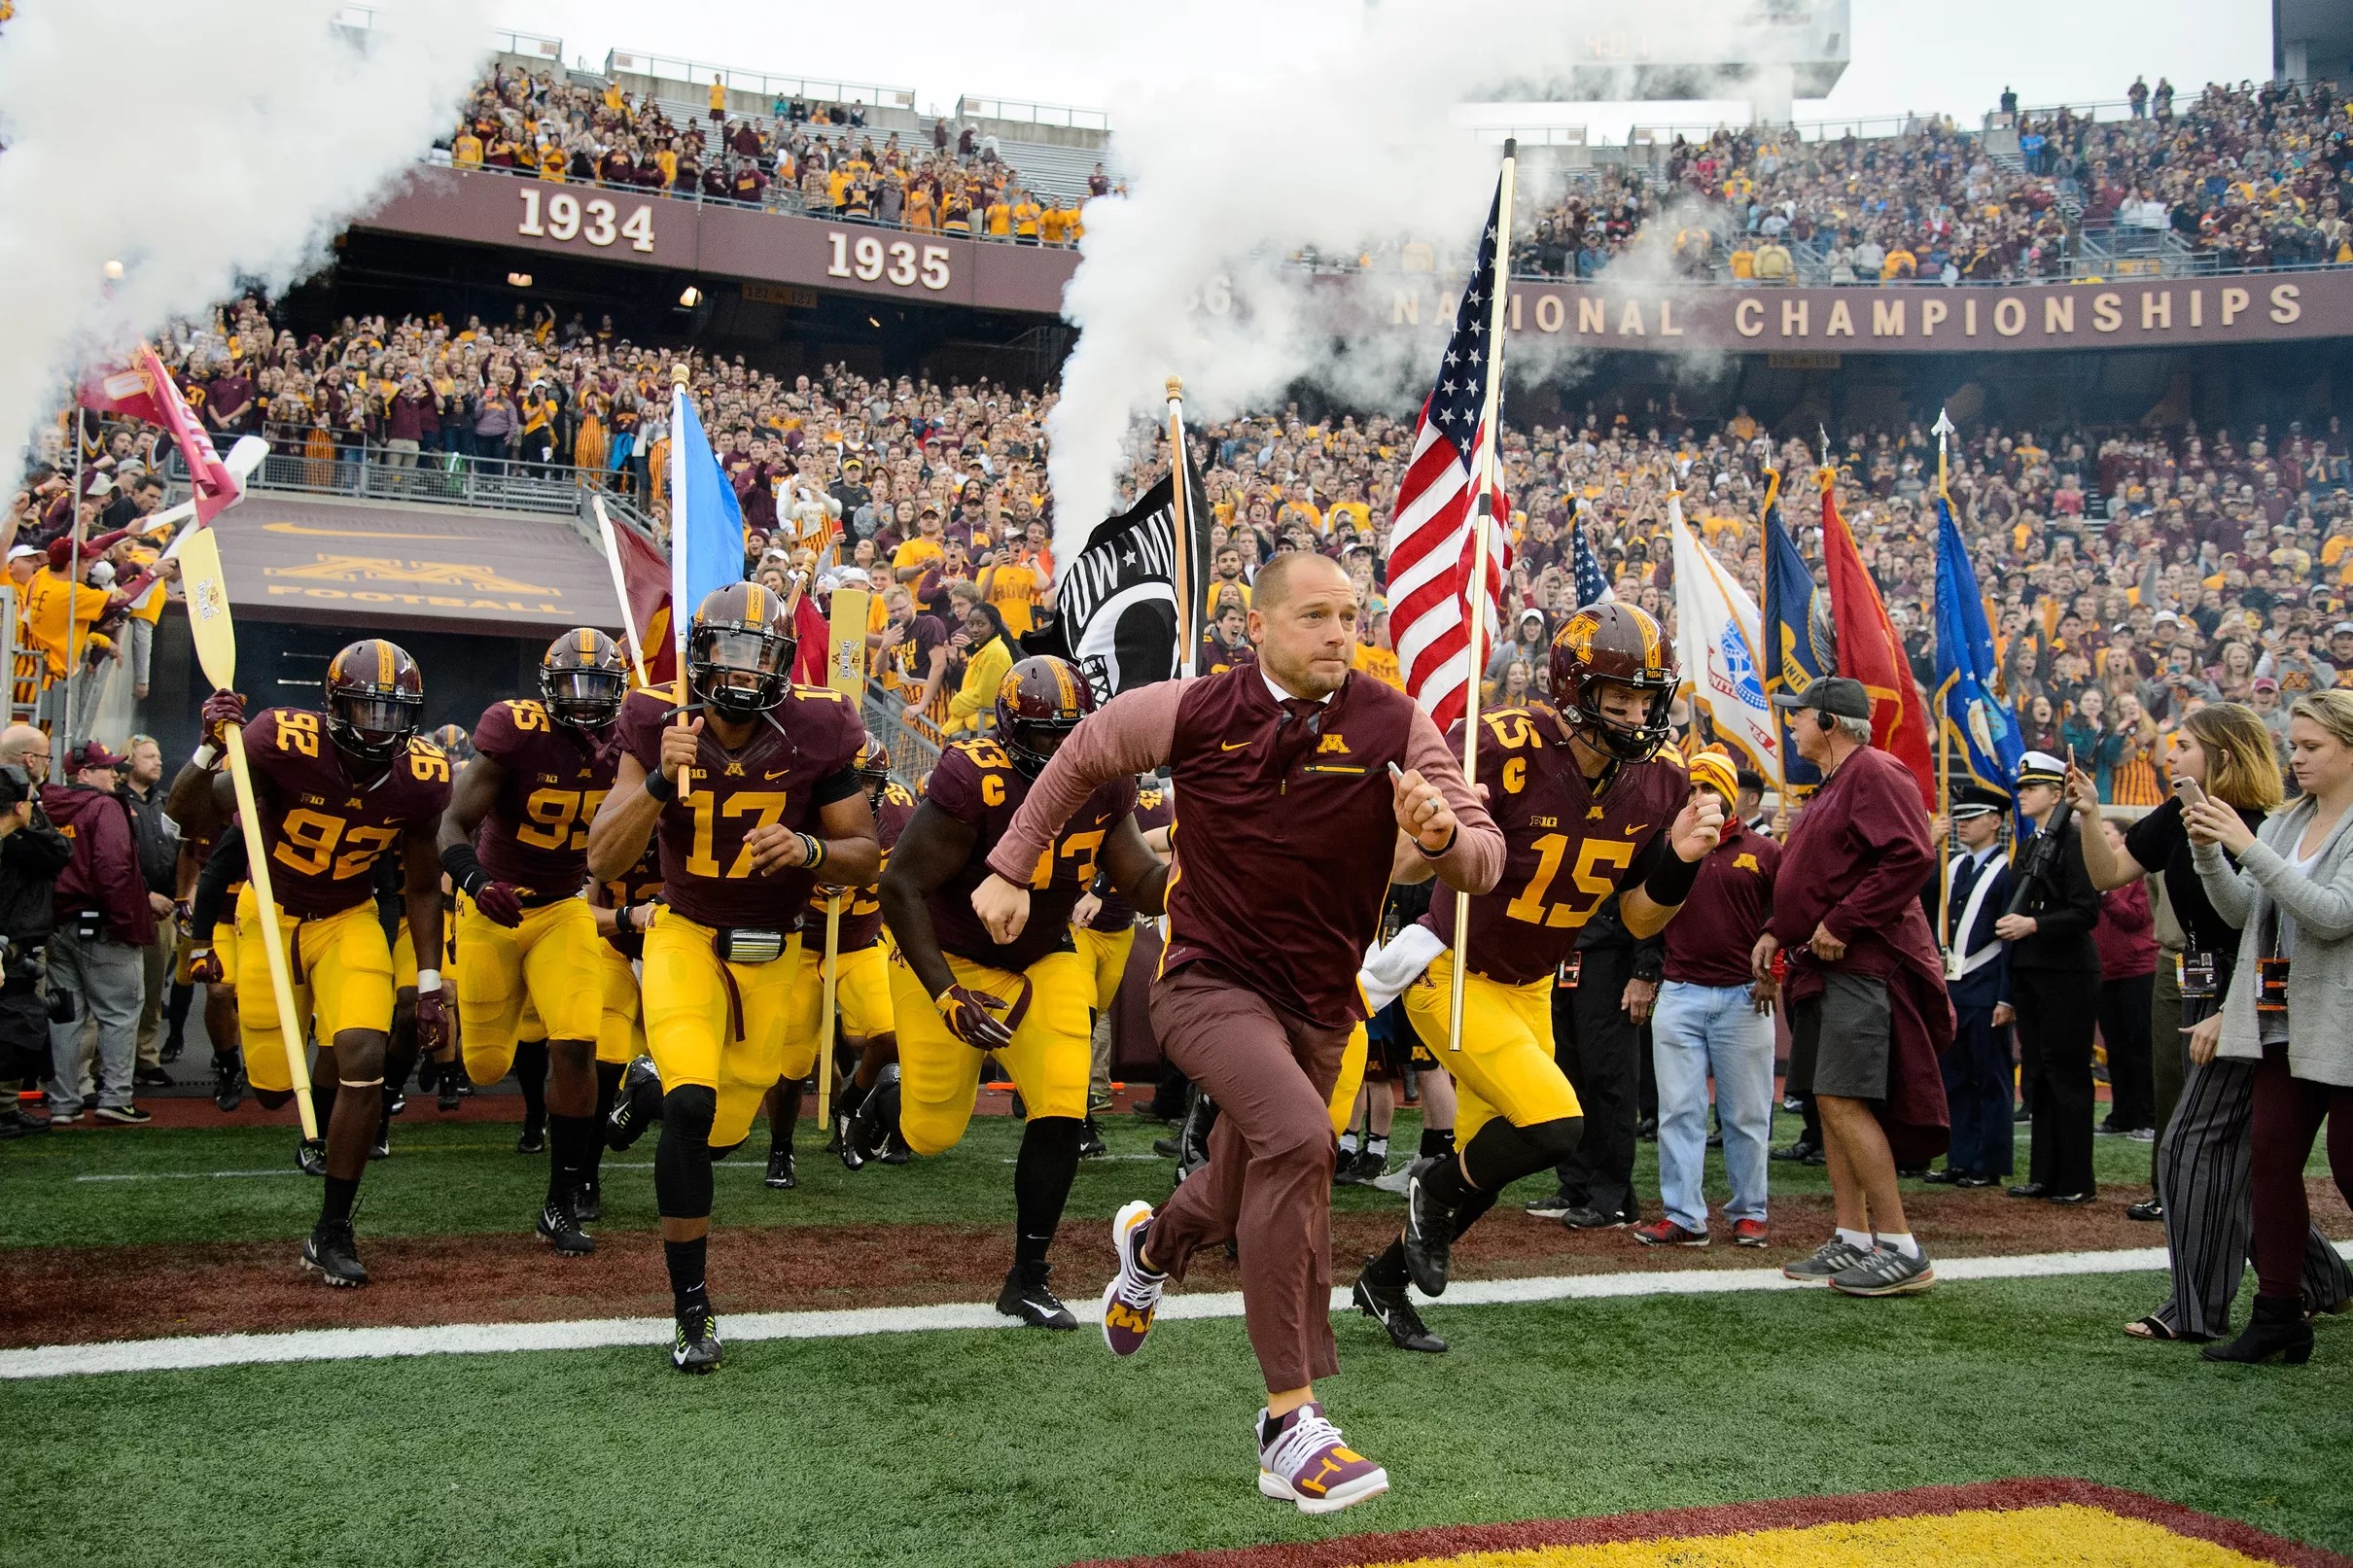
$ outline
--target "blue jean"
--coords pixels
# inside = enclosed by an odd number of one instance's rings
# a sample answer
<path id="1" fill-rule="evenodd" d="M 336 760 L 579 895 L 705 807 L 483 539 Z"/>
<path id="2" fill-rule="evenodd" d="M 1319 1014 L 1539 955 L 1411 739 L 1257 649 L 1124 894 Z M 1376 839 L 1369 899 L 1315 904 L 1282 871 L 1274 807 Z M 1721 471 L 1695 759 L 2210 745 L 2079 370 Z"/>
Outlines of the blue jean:
<path id="1" fill-rule="evenodd" d="M 1669 981 L 1661 986 L 1652 1021 L 1659 1101 L 1658 1142 L 1662 1205 L 1667 1217 L 1688 1231 L 1705 1232 L 1708 1210 L 1703 1192 L 1711 1069 L 1732 1195 L 1724 1209 L 1728 1220 L 1767 1219 L 1768 1142 L 1773 1099 L 1774 1034 L 1771 1019 L 1756 1012 L 1748 985 L 1713 987 Z"/>

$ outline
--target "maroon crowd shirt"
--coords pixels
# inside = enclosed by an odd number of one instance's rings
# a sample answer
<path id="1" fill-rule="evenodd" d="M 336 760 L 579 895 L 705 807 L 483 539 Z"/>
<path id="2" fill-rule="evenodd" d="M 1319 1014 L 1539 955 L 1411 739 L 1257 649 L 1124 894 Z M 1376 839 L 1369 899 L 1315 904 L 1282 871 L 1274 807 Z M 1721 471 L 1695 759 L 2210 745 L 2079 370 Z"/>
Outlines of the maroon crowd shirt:
<path id="1" fill-rule="evenodd" d="M 1664 979 L 1705 987 L 1744 986 L 1751 983 L 1750 954 L 1772 916 L 1774 881 L 1779 866 L 1781 847 L 1769 837 L 1748 830 L 1736 817 L 1727 817 L 1717 848 L 1702 861 L 1693 889 L 1664 932 Z"/>
<path id="2" fill-rule="evenodd" d="M 1666 833 L 1691 793 L 1683 767 L 1669 756 L 1616 767 L 1598 794 L 1580 767 L 1557 714 L 1545 707 L 1502 710 L 1483 716 L 1474 775 L 1489 789 L 1488 805 L 1504 838 L 1504 867 L 1492 892 L 1470 899 L 1469 968 L 1505 985 L 1523 985 L 1553 975 L 1574 947 L 1582 927 L 1640 862 L 1641 874 L 1666 850 Z M 1451 949 L 1455 941 L 1456 899 L 1440 893 L 1421 921 Z M 1445 739 L 1450 755 L 1460 755 L 1464 726 L 1458 720 Z"/>
<path id="3" fill-rule="evenodd" d="M 973 828 L 979 837 L 964 868 L 930 895 L 929 910 L 941 951 L 1000 969 L 1019 972 L 1048 954 L 1071 946 L 1069 930 L 1071 912 L 1095 878 L 1104 843 L 1135 807 L 1138 786 L 1132 774 L 1106 780 L 1093 788 L 1062 823 L 1049 846 L 1045 844 L 1007 879 L 1032 889 L 1031 917 L 1011 944 L 996 943 L 971 905 L 971 892 L 986 880 L 1033 786 L 1013 766 L 1002 746 L 995 740 L 957 741 L 942 752 L 929 783 L 926 798 L 933 808 Z"/>
<path id="4" fill-rule="evenodd" d="M 588 828 L 614 782 L 618 745 L 611 728 L 589 732 L 555 722 L 540 701 L 496 702 L 483 712 L 472 737 L 477 755 L 497 762 L 504 775 L 500 788 L 474 838 L 481 866 L 492 878 L 517 886 L 544 903 L 573 895 L 584 884 Z"/>
<path id="5" fill-rule="evenodd" d="M 389 762 L 380 780 L 354 781 L 320 714 L 305 710 L 273 707 L 248 721 L 243 736 L 267 844 L 272 893 L 283 911 L 306 920 L 330 916 L 373 899 L 376 862 L 410 831 L 434 835 L 450 795 L 450 769 L 445 755 L 430 742 L 415 736 Z"/>
<path id="6" fill-rule="evenodd" d="M 1025 884 L 1055 830 L 1098 786 L 1170 763 L 1177 800 L 1164 973 L 1205 962 L 1284 1009 L 1320 1027 L 1339 1027 L 1366 1017 L 1355 971 L 1377 936 L 1396 832 L 1389 763 L 1417 771 L 1444 794 L 1460 826 L 1456 841 L 1432 862 L 1447 884 L 1482 893 L 1493 887 L 1503 858 L 1503 835 L 1470 789 L 1430 718 L 1398 690 L 1355 672 L 1317 711 L 1313 728 L 1279 706 L 1261 668 L 1254 665 L 1190 680 L 1161 682 L 1123 693 L 1086 720 L 1062 745 L 989 860 L 1006 880 Z"/>
<path id="7" fill-rule="evenodd" d="M 862 950 L 875 944 L 883 927 L 882 908 L 873 884 L 855 889 L 842 910 L 836 951 L 846 954 Z M 881 800 L 874 810 L 878 838 L 883 854 L 877 879 L 907 821 L 911 819 L 918 805 L 916 797 L 895 780 L 887 784 Z M 826 901 L 825 886 L 813 887 L 807 913 L 813 930 L 822 932 Z"/>
<path id="8" fill-rule="evenodd" d="M 689 788 L 666 803 L 657 823 L 662 884 L 670 906 L 685 918 L 706 925 L 797 929 L 816 878 L 802 867 L 755 874 L 746 839 L 755 828 L 774 824 L 816 833 L 821 807 L 863 788 L 853 767 L 866 737 L 863 720 L 855 705 L 827 688 L 793 686 L 779 705 L 753 722 L 751 737 L 741 750 L 730 752 L 707 726 L 701 734 Z M 661 733 L 673 715 L 668 696 L 638 690 L 626 699 L 618 725 L 621 745 L 650 775 L 659 770 Z"/>

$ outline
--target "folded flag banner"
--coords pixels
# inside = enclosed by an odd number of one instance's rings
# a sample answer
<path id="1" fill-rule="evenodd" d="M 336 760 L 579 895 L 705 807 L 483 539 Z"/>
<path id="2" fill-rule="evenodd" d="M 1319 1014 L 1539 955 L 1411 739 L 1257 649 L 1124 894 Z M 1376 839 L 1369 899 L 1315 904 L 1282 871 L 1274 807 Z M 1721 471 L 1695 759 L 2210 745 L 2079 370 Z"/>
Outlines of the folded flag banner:
<path id="1" fill-rule="evenodd" d="M 1060 575 L 1057 589 L 1059 646 L 1035 634 L 1024 639 L 1025 651 L 1061 653 L 1079 664 L 1100 701 L 1180 674 L 1186 652 L 1178 628 L 1176 480 L 1173 472 L 1145 490 L 1127 510 L 1103 521 Z M 1208 532 L 1212 516 L 1205 488 L 1188 447 L 1184 454 L 1187 588 L 1196 600 L 1191 623 L 1203 624 L 1202 606 L 1209 580 Z"/>
<path id="2" fill-rule="evenodd" d="M 1679 495 L 1669 495 L 1668 513 L 1672 547 L 1678 660 L 1693 685 L 1695 700 L 1708 714 L 1717 737 L 1747 754 L 1760 774 L 1779 786 L 1781 739 L 1760 677 L 1760 611 L 1738 581 L 1699 542 L 1683 518 Z"/>
<path id="3" fill-rule="evenodd" d="M 152 347 L 142 342 L 123 367 L 101 375 L 82 388 L 79 400 L 83 406 L 101 412 L 118 413 L 161 427 L 176 444 L 191 474 L 197 526 L 208 526 L 215 516 L 241 499 L 242 487 L 237 474 L 222 460 L 193 409 Z"/>
<path id="4" fill-rule="evenodd" d="M 1581 510 L 1571 525 L 1571 571 L 1578 607 L 1582 609 L 1597 603 L 1614 602 L 1615 596 L 1585 533 L 1584 516 Z M 1679 514 L 1679 497 L 1675 504 Z"/>
<path id="5" fill-rule="evenodd" d="M 1777 502 L 1780 474 L 1771 472 L 1763 514 L 1765 548 L 1764 601 L 1761 607 L 1762 686 L 1769 701 L 1780 692 L 1802 693 L 1814 679 L 1837 672 L 1835 633 L 1826 604 L 1785 523 Z M 1799 754 L 1791 729 L 1792 710 L 1774 709 L 1774 721 L 1784 790 L 1800 793 L 1819 785 L 1821 774 Z"/>
<path id="6" fill-rule="evenodd" d="M 1935 587 L 1936 704 L 1942 734 L 1955 747 L 1976 783 L 2009 793 L 2023 753 L 2022 740 L 2006 705 L 1995 694 L 1997 660 L 1977 576 L 1946 495 L 1940 492 L 1935 501 L 1938 521 L 1938 551 Z"/>
<path id="7" fill-rule="evenodd" d="M 1823 551 L 1836 634 L 1838 673 L 1860 681 L 1872 697 L 1874 744 L 1897 757 L 1914 772 L 1928 811 L 1937 812 L 1939 795 L 1925 717 L 1904 646 L 1889 618 L 1881 597 L 1836 507 L 1834 472 L 1825 469 L 1821 475 Z"/>

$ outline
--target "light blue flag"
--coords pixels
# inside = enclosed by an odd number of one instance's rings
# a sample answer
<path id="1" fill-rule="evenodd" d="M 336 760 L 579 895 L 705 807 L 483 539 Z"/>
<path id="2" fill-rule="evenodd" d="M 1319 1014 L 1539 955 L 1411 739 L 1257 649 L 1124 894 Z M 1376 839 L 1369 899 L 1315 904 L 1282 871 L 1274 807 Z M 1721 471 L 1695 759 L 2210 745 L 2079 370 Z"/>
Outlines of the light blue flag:
<path id="1" fill-rule="evenodd" d="M 692 616 L 706 595 L 717 588 L 743 579 L 745 536 L 741 505 L 684 388 L 674 388 L 670 457 L 672 606 L 671 625 L 682 676 L 687 665 L 685 643 Z"/>
<path id="2" fill-rule="evenodd" d="M 1935 498 L 1939 522 L 1935 586 L 1936 707 L 1944 732 L 1960 751 L 1971 775 L 1982 784 L 2011 794 L 2024 747 L 2010 710 L 1995 694 L 1996 655 L 1974 569 L 1945 494 Z"/>

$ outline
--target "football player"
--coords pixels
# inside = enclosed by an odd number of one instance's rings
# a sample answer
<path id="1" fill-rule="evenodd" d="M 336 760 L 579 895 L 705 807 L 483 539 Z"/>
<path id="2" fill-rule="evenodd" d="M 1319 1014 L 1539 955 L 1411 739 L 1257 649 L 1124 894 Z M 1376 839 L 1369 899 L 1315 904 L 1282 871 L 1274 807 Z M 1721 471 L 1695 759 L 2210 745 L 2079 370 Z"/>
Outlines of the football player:
<path id="1" fill-rule="evenodd" d="M 213 1049 L 214 1098 L 221 1112 L 234 1112 L 246 1095 L 236 1007 L 237 956 L 232 909 L 244 883 L 241 873 L 206 912 L 214 923 L 200 928 L 194 924 L 194 899 L 206 866 L 219 845 L 242 837 L 234 807 L 222 811 L 213 782 L 225 759 L 223 730 L 242 710 L 234 694 L 215 694 L 201 708 L 202 744 L 173 779 L 164 809 L 179 828 L 182 843 L 177 865 L 177 890 L 189 942 L 179 964 L 183 980 L 204 985 L 204 1025 Z"/>
<path id="2" fill-rule="evenodd" d="M 970 891 L 991 874 L 986 860 L 1058 745 L 1095 706 L 1085 679 L 1065 659 L 1034 655 L 1011 666 L 995 698 L 996 739 L 957 741 L 942 752 L 922 803 L 901 833 L 881 885 L 881 903 L 897 948 L 890 969 L 900 1063 L 899 1126 L 904 1140 L 917 1154 L 938 1154 L 960 1141 L 973 1113 L 983 1058 L 993 1054 L 1012 1079 L 1029 1115 L 1015 1167 L 1015 1254 L 996 1307 L 1033 1327 L 1074 1330 L 1076 1320 L 1048 1286 L 1047 1253 L 1076 1170 L 1086 1111 L 1095 975 L 1073 945 L 1069 917 L 1101 867 L 1137 907 L 1159 913 L 1168 870 L 1146 847 L 1134 819 L 1136 783 L 1132 776 L 1106 783 L 1072 813 L 1040 858 L 1032 879 L 1034 918 L 1010 944 L 996 942 L 972 910 Z"/>
<path id="3" fill-rule="evenodd" d="M 601 1016 L 595 1055 L 597 1137 L 590 1150 L 587 1174 L 575 1202 L 577 1215 L 585 1223 L 601 1218 L 600 1158 L 607 1147 L 626 1147 L 612 1141 L 611 1118 L 618 1099 L 618 1090 L 628 1065 L 647 1054 L 638 972 L 643 957 L 644 936 L 662 899 L 658 844 L 650 839 L 639 861 L 619 879 L 590 883 L 587 894 L 602 943 L 599 955 Z"/>
<path id="4" fill-rule="evenodd" d="M 576 1209 L 598 1141 L 594 1052 L 602 1022 L 603 992 L 597 921 L 580 892 L 585 877 L 588 828 L 614 781 L 615 727 L 630 682 L 618 645 L 602 631 L 583 627 L 564 633 L 547 647 L 539 667 L 540 700 L 502 701 L 487 707 L 473 733 L 474 758 L 458 776 L 439 834 L 440 862 L 458 897 L 456 984 L 463 1056 L 468 1076 L 479 1087 L 502 1081 L 515 1061 L 520 1014 L 528 1002 L 546 1033 L 548 1182 L 536 1232 L 563 1255 L 594 1251 Z"/>
<path id="5" fill-rule="evenodd" d="M 856 706 L 832 690 L 790 682 L 795 647 L 790 606 L 759 583 L 737 582 L 713 590 L 696 609 L 686 642 L 689 705 L 681 711 L 650 690 L 632 693 L 623 705 L 616 777 L 588 832 L 588 872 L 602 882 L 624 876 L 658 831 L 665 906 L 643 935 L 643 1015 L 651 1064 L 634 1063 L 631 1072 L 659 1087 L 661 1132 L 655 1155 L 655 1187 L 676 1322 L 671 1364 L 685 1373 L 708 1373 L 723 1354 L 705 1272 L 714 1155 L 742 1143 L 767 1091 L 781 1078 L 808 1074 L 816 1040 L 785 1038 L 786 1008 L 802 957 L 802 914 L 820 873 L 855 887 L 873 880 L 881 857 L 871 812 L 854 765 L 866 735 Z"/>
<path id="6" fill-rule="evenodd" d="M 338 1090 L 326 1122 L 321 1217 L 301 1250 L 301 1264 L 334 1286 L 363 1286 L 369 1278 L 357 1254 L 350 1215 L 368 1159 L 382 1133 L 385 1082 L 404 1080 L 414 1061 L 390 1061 L 398 966 L 374 896 L 378 860 L 399 854 L 402 892 L 417 972 L 414 1050 L 438 1045 L 443 1027 L 439 873 L 434 838 L 450 794 L 448 761 L 416 731 L 424 701 L 422 675 L 409 653 L 386 640 L 351 643 L 331 660 L 324 684 L 324 712 L 272 707 L 244 723 L 244 739 L 294 989 L 298 1039 L 308 1031 L 320 1044 L 313 1079 Z M 263 1106 L 282 1107 L 293 1094 L 276 995 L 263 971 L 259 903 L 250 884 L 236 900 L 240 1031 L 247 1081 Z M 244 867 L 240 839 L 218 844 L 197 890 L 197 928 L 203 931 L 232 872 Z M 208 722 L 243 713 L 237 694 L 218 691 L 205 707 Z M 234 807 L 230 779 L 215 774 L 216 808 L 224 820 Z M 206 949 L 196 973 L 207 981 L 221 973 Z"/>
<path id="7" fill-rule="evenodd" d="M 1504 871 L 1492 891 L 1472 897 L 1460 1049 L 1449 1049 L 1457 900 L 1441 891 L 1423 917 L 1369 961 L 1364 983 L 1376 1001 L 1403 990 L 1407 1019 L 1457 1087 L 1457 1152 L 1416 1161 L 1408 1180 L 1403 1234 L 1360 1272 L 1352 1296 L 1400 1348 L 1442 1352 L 1446 1342 L 1426 1330 L 1405 1293 L 1407 1280 L 1433 1298 L 1446 1287 L 1453 1244 L 1511 1182 L 1553 1166 L 1576 1149 L 1582 1130 L 1582 1107 L 1553 1054 L 1551 996 L 1562 968 L 1570 961 L 1580 928 L 1614 892 L 1627 929 L 1639 939 L 1661 931 L 1680 906 L 1722 825 L 1722 801 L 1692 788 L 1680 764 L 1660 751 L 1668 737 L 1668 708 L 1680 679 L 1672 646 L 1653 617 L 1633 605 L 1604 601 L 1566 619 L 1550 651 L 1551 707 L 1510 708 L 1481 715 L 1475 774 L 1507 845 Z M 1428 876 L 1426 859 L 1402 842 L 1394 857 L 1400 882 Z M 1465 736 L 1458 721 L 1448 744 L 1458 754 Z"/>
<path id="8" fill-rule="evenodd" d="M 887 1152 L 882 1140 L 896 1125 L 896 1108 L 881 1104 L 867 1122 L 871 1147 L 861 1147 L 851 1130 L 854 1111 L 885 1071 L 896 1085 L 896 1043 L 882 935 L 881 905 L 873 886 L 845 890 L 822 882 L 813 890 L 804 921 L 807 952 L 821 954 L 828 892 L 845 892 L 837 935 L 835 1002 L 840 1029 L 837 1047 L 855 1055 L 860 1065 L 834 1098 L 830 1145 L 851 1170 Z M 856 765 L 874 816 L 884 862 L 918 804 L 912 794 L 890 779 L 891 753 L 881 738 L 868 731 Z M 801 1081 L 790 1080 L 775 1085 L 768 1101 L 771 1146 L 764 1181 L 773 1190 L 796 1185 L 791 1139 L 801 1097 Z M 788 1036 L 816 1038 L 822 1031 L 823 962 L 804 962 L 795 984 L 788 1017 Z"/>

